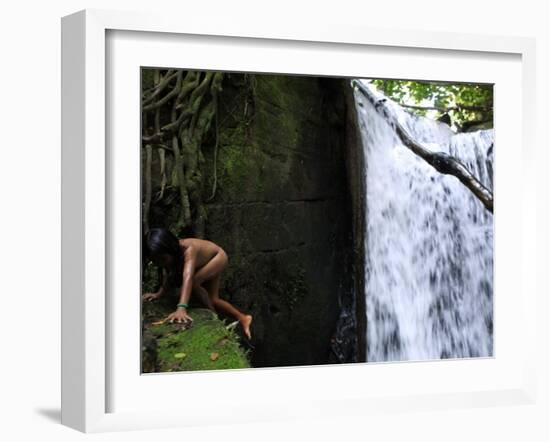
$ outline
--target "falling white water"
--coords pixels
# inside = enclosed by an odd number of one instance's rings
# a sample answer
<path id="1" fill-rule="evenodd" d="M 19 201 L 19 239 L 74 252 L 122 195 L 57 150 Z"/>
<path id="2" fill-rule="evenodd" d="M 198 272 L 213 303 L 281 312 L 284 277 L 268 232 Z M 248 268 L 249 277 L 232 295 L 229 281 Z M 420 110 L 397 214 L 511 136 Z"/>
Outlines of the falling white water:
<path id="1" fill-rule="evenodd" d="M 456 177 L 441 174 L 403 145 L 389 124 L 360 92 L 354 91 L 366 161 L 366 251 L 367 361 L 417 360 L 489 356 L 493 354 L 493 216 Z M 388 99 L 386 104 L 415 139 L 434 151 L 443 151 L 459 159 L 487 188 L 492 189 L 493 129 L 455 135 L 445 124 L 408 113 Z M 367 86 L 377 95 L 373 87 Z"/>

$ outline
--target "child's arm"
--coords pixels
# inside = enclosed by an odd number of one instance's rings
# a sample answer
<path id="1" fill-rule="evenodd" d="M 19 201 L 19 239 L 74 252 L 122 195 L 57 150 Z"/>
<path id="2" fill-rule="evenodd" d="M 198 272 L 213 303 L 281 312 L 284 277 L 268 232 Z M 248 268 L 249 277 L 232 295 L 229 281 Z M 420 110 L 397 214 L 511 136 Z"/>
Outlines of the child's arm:
<path id="1" fill-rule="evenodd" d="M 169 315 L 166 319 L 171 322 L 175 320 L 176 322 L 187 321 L 192 321 L 192 319 L 187 313 L 187 309 L 186 305 L 188 305 L 192 290 L 194 273 L 195 273 L 197 251 L 192 245 L 186 249 L 184 256 L 184 266 L 182 274 L 182 282 L 178 306 L 175 312 Z"/>

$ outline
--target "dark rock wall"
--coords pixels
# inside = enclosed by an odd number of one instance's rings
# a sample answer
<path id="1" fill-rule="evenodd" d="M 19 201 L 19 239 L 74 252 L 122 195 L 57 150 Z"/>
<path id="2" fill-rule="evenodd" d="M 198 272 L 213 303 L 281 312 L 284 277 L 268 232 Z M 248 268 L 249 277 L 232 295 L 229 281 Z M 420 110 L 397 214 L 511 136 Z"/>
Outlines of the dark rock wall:
<path id="1" fill-rule="evenodd" d="M 339 313 L 339 296 L 349 293 L 349 269 L 347 257 L 350 241 L 350 204 L 348 198 L 344 157 L 345 131 L 345 103 L 340 80 L 293 76 L 257 75 L 232 75 L 226 81 L 220 101 L 220 133 L 218 152 L 218 188 L 215 199 L 208 205 L 207 238 L 221 245 L 229 254 L 229 263 L 223 277 L 222 294 L 244 310 L 254 314 L 254 338 L 253 366 L 267 366 L 316 364 L 329 362 L 330 343 Z"/>

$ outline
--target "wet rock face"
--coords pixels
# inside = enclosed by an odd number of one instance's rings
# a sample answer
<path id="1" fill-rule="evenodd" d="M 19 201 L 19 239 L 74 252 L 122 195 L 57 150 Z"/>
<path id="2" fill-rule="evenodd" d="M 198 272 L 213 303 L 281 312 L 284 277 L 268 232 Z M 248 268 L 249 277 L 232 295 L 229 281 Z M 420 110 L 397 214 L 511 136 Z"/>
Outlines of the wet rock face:
<path id="1" fill-rule="evenodd" d="M 252 362 L 254 366 L 307 365 L 329 362 L 331 340 L 339 314 L 339 296 L 350 296 L 349 256 L 351 236 L 350 207 L 345 168 L 345 105 L 342 80 L 282 76 L 256 75 L 229 78 L 221 96 L 220 121 L 226 121 L 220 128 L 217 161 L 218 186 L 215 198 L 207 205 L 208 217 L 205 235 L 225 249 L 229 257 L 228 267 L 223 271 L 221 295 L 243 310 L 254 315 Z M 207 164 L 213 160 L 213 152 L 206 151 L 205 158 Z M 205 182 L 212 182 L 212 176 L 207 176 Z"/>

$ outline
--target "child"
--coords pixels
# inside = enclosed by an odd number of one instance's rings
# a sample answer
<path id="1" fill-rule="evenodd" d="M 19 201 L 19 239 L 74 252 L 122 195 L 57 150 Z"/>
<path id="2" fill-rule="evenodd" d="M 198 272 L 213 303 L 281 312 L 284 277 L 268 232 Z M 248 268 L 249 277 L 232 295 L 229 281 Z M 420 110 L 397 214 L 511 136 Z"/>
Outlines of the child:
<path id="1" fill-rule="evenodd" d="M 147 293 L 143 295 L 143 301 L 149 301 L 157 299 L 165 294 L 170 286 L 181 286 L 177 309 L 165 319 L 171 322 L 193 321 L 187 313 L 188 304 L 192 290 L 207 307 L 215 311 L 220 310 L 236 318 L 241 325 L 246 336 L 251 339 L 250 327 L 252 320 L 252 316 L 243 314 L 228 302 L 219 298 L 219 288 L 222 271 L 227 264 L 228 258 L 226 253 L 221 247 L 210 241 L 196 238 L 177 239 L 169 230 L 162 228 L 153 228 L 148 231 L 144 238 L 143 251 L 146 258 L 165 269 L 162 285 L 156 293 Z"/>

